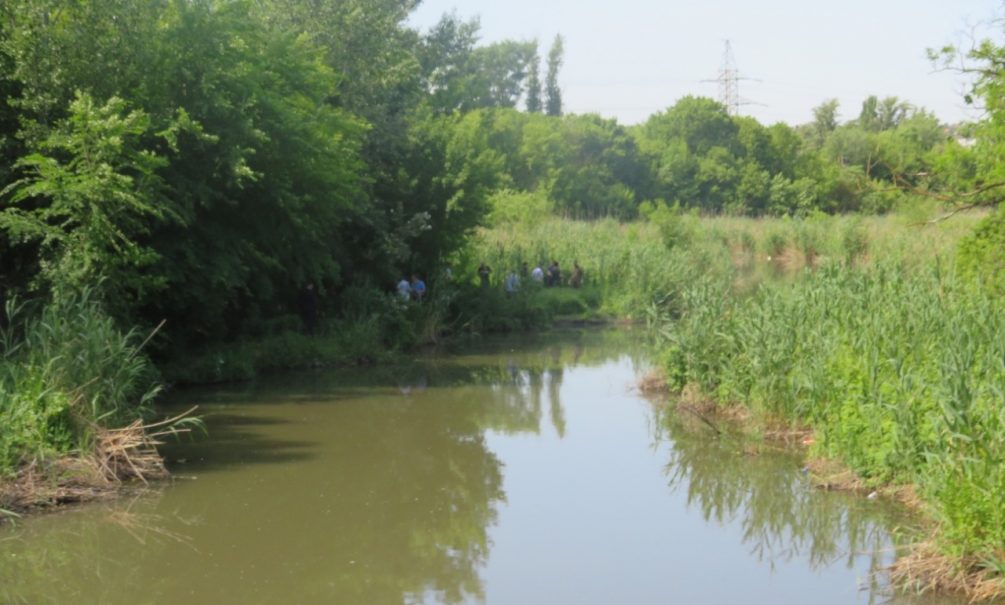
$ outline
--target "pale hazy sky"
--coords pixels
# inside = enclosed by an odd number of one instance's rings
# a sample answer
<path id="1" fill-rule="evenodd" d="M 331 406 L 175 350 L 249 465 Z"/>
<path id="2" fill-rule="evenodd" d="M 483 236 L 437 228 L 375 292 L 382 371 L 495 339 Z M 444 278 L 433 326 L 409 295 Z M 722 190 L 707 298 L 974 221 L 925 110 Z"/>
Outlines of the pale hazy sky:
<path id="1" fill-rule="evenodd" d="M 758 103 L 741 106 L 741 112 L 768 124 L 781 120 L 794 125 L 811 121 L 811 109 L 830 97 L 840 100 L 840 120 L 855 118 L 866 95 L 896 96 L 933 111 L 942 121 L 952 122 L 971 117 L 962 100 L 963 81 L 956 74 L 936 73 L 926 56 L 926 49 L 951 43 L 966 44 L 974 27 L 984 23 L 977 33 L 1003 42 L 1004 32 L 986 25 L 990 19 L 1005 16 L 1004 0 L 764 0 L 743 2 L 735 0 L 424 0 L 409 21 L 415 27 L 425 30 L 453 9 L 462 18 L 480 17 L 483 44 L 504 39 L 539 40 L 542 59 L 557 32 L 565 39 L 565 63 L 559 75 L 566 113 L 598 113 L 626 124 L 637 123 L 688 94 L 718 97 L 718 85 L 701 80 L 714 79 L 722 66 L 724 42 L 730 40 L 739 74 L 753 79 L 739 82 L 740 97 Z"/>

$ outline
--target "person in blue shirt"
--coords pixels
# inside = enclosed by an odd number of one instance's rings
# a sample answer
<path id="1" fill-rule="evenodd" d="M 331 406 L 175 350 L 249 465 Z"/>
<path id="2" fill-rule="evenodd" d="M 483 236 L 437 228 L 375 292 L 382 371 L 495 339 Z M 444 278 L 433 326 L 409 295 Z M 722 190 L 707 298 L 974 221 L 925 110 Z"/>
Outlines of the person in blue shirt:
<path id="1" fill-rule="evenodd" d="M 414 273 L 412 277 L 411 288 L 412 295 L 416 301 L 422 301 L 426 292 L 426 286 L 423 280 Z"/>

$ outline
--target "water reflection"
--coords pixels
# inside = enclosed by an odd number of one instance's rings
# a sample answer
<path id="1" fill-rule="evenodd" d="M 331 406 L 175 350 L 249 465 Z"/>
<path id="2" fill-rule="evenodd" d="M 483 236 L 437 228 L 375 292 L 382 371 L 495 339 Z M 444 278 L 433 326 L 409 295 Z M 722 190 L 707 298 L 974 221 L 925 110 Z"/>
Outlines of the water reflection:
<path id="1" fill-rule="evenodd" d="M 657 438 L 673 442 L 665 471 L 672 489 L 685 492 L 688 506 L 698 507 L 705 521 L 720 524 L 738 523 L 742 530 L 742 539 L 757 560 L 768 564 L 772 570 L 779 564 L 797 560 L 805 561 L 813 571 L 828 568 L 842 562 L 848 569 L 861 568 L 863 559 L 868 572 L 864 579 L 869 603 L 885 602 L 891 595 L 883 572 L 893 561 L 899 528 L 907 535 L 908 518 L 899 507 L 850 495 L 816 490 L 808 486 L 808 479 L 800 468 L 800 458 L 779 448 L 753 443 L 738 433 L 727 431 L 717 437 L 703 424 L 683 413 L 661 408 L 657 413 Z"/>
<path id="2" fill-rule="evenodd" d="M 0 568 L 0 603 L 70 603 L 87 594 L 86 603 L 183 602 L 262 602 L 411 603 L 429 597 L 443 603 L 458 603 L 484 594 L 478 573 L 488 554 L 487 528 L 494 522 L 497 503 L 503 500 L 500 460 L 486 450 L 476 417 L 457 408 L 431 418 L 412 401 L 387 402 L 379 423 L 344 413 L 324 449 L 314 441 L 315 457 L 293 459 L 259 454 L 263 441 L 246 448 L 231 437 L 174 451 L 193 460 L 180 471 L 199 478 L 166 491 L 161 499 L 139 504 L 132 526 L 123 526 L 124 511 L 116 507 L 26 523 L 2 542 L 3 564 Z M 221 459 L 246 468 L 264 464 L 282 471 L 239 472 L 231 468 L 227 476 L 205 474 L 221 465 Z M 214 418 L 215 435 L 223 430 Z M 235 473 L 245 477 L 235 484 Z"/>
<path id="3" fill-rule="evenodd" d="M 632 334 L 570 334 L 482 343 L 450 357 L 432 356 L 401 366 L 305 373 L 248 385 L 185 393 L 178 406 L 200 403 L 210 429 L 210 438 L 167 448 L 175 485 L 138 498 L 25 521 L 12 530 L 0 527 L 0 603 L 325 603 L 372 604 L 556 602 L 667 602 L 668 585 L 697 603 L 725 573 L 732 579 L 717 602 L 794 602 L 759 598 L 759 589 L 773 595 L 765 569 L 805 560 L 812 571 L 845 567 L 878 569 L 889 560 L 889 529 L 902 521 L 895 512 L 871 502 L 806 489 L 796 461 L 782 452 L 744 452 L 745 442 L 728 434 L 716 439 L 686 416 L 656 414 L 652 425 L 657 447 L 646 448 L 645 404 L 623 394 L 633 368 L 644 358 Z M 883 594 L 880 575 L 874 575 L 866 596 L 852 602 L 876 602 Z M 794 581 L 816 587 L 818 578 L 805 572 Z M 748 576 L 741 569 L 748 559 L 764 562 Z M 715 566 L 739 542 L 739 557 Z M 723 527 L 739 536 L 720 541 Z M 838 595 L 828 603 L 849 602 Z"/>
<path id="4" fill-rule="evenodd" d="M 260 385 L 188 393 L 179 404 L 201 403 L 211 436 L 165 450 L 177 479 L 174 486 L 153 497 L 30 520 L 0 534 L 0 603 L 64 603 L 81 601 L 101 603 L 271 603 L 294 602 L 391 604 L 432 602 L 449 604 L 484 600 L 485 590 L 480 574 L 490 551 L 489 531 L 496 521 L 498 506 L 505 501 L 500 460 L 486 447 L 485 432 L 539 434 L 545 415 L 558 435 L 565 434 L 565 412 L 560 398 L 564 366 L 577 363 L 601 364 L 618 353 L 589 353 L 582 344 L 558 342 L 547 348 L 515 349 L 504 356 L 477 353 L 450 359 L 434 358 L 403 366 L 291 376 Z"/>

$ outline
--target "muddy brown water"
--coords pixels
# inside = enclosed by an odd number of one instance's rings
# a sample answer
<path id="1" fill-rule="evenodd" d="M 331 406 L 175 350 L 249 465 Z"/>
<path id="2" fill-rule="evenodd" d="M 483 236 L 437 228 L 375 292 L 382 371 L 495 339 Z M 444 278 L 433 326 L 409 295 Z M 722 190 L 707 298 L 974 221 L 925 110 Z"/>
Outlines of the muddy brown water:
<path id="1" fill-rule="evenodd" d="M 737 436 L 714 437 L 700 423 L 663 412 L 631 388 L 649 363 L 637 333 L 618 331 L 560 331 L 534 336 L 495 338 L 398 366 L 299 373 L 243 385 L 176 393 L 170 410 L 198 402 L 210 435 L 166 449 L 175 481 L 142 495 L 25 520 L 0 529 L 0 603 L 186 604 L 302 603 L 379 604 L 684 604 L 877 603 L 941 605 L 963 603 L 947 597 L 907 597 L 890 593 L 880 569 L 891 561 L 898 528 L 911 528 L 912 518 L 889 503 L 812 490 L 791 453 L 751 447 Z"/>

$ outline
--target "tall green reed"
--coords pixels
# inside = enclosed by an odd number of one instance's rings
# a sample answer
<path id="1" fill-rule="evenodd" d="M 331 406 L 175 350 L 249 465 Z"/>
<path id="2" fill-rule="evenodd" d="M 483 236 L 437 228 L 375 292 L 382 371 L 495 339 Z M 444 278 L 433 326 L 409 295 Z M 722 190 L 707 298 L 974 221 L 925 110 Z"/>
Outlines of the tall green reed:
<path id="1" fill-rule="evenodd" d="M 125 425 L 147 410 L 160 389 L 155 369 L 140 352 L 141 339 L 137 331 L 121 332 L 88 290 L 45 304 L 35 314 L 14 300 L 6 302 L 6 328 L 0 329 L 0 423 L 0 472 L 10 472 L 21 462 L 37 457 L 88 447 L 95 427 Z"/>

